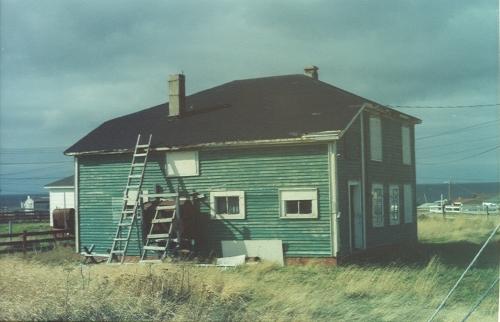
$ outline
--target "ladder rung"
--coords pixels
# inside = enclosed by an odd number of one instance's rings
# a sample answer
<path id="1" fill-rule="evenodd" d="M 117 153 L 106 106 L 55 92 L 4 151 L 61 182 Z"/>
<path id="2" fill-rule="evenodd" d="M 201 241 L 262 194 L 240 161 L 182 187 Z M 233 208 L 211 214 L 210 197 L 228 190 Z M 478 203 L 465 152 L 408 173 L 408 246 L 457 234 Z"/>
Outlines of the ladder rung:
<path id="1" fill-rule="evenodd" d="M 171 218 L 160 218 L 156 219 L 153 219 L 152 221 L 153 225 L 155 223 L 170 223 L 174 220 Z"/>
<path id="2" fill-rule="evenodd" d="M 146 250 L 163 251 L 167 248 L 166 247 L 158 246 L 144 246 L 143 249 Z"/>
<path id="3" fill-rule="evenodd" d="M 117 254 L 121 254 L 119 253 L 123 254 L 124 252 L 124 250 L 111 250 L 111 253 Z"/>
<path id="4" fill-rule="evenodd" d="M 138 153 L 134 154 L 134 157 L 143 157 L 147 156 L 147 153 Z"/>
<path id="5" fill-rule="evenodd" d="M 128 210 L 124 210 L 123 209 L 122 214 L 133 214 L 135 211 L 132 209 Z"/>
<path id="6" fill-rule="evenodd" d="M 168 238 L 169 236 L 168 232 L 163 234 L 149 234 L 148 233 L 147 238 L 152 239 Z"/>
<path id="7" fill-rule="evenodd" d="M 128 239 L 126 238 L 114 238 L 115 241 L 125 241 Z"/>
<path id="8" fill-rule="evenodd" d="M 158 259 L 153 259 L 149 260 L 140 260 L 139 263 L 162 263 L 162 260 Z"/>
<path id="9" fill-rule="evenodd" d="M 126 189 L 139 189 L 140 186 L 138 185 L 130 185 L 126 186 Z"/>
<path id="10" fill-rule="evenodd" d="M 130 223 L 120 223 L 117 225 L 122 226 L 131 226 L 132 225 L 131 221 Z"/>
<path id="11" fill-rule="evenodd" d="M 144 163 L 135 163 L 130 166 L 134 167 L 143 167 L 144 165 Z"/>
<path id="12" fill-rule="evenodd" d="M 140 178 L 143 176 L 139 174 L 132 174 L 134 175 L 129 175 L 129 178 Z"/>
<path id="13" fill-rule="evenodd" d="M 139 144 L 135 146 L 137 147 L 135 148 L 149 148 L 149 144 Z"/>
<path id="14" fill-rule="evenodd" d="M 176 208 L 176 206 L 175 205 L 171 205 L 169 206 L 157 206 L 156 208 L 157 212 L 159 210 L 175 210 Z"/>

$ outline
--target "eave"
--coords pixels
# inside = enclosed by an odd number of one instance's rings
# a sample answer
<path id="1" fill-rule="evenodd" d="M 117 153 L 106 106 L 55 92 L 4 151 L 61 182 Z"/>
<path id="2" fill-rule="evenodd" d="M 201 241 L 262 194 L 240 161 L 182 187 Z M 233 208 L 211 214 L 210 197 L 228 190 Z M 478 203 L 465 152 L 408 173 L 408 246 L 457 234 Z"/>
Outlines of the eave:
<path id="1" fill-rule="evenodd" d="M 257 140 L 239 141 L 216 142 L 177 146 L 152 148 L 151 151 L 163 151 L 165 152 L 170 151 L 217 148 L 228 148 L 266 146 L 271 146 L 292 145 L 313 143 L 334 141 L 339 139 L 341 131 L 324 131 L 320 132 L 315 132 L 303 134 L 302 136 L 294 138 Z M 65 153 L 65 155 L 72 156 L 92 155 L 113 154 L 120 154 L 131 153 L 134 149 L 115 149 L 113 150 L 98 150 L 90 151 Z"/>

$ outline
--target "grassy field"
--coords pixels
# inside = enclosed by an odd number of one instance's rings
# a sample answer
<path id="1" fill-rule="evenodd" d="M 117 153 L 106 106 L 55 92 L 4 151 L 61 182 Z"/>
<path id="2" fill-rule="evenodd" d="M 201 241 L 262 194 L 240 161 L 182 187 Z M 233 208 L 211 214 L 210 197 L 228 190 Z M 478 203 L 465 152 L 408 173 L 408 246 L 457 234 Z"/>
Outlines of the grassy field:
<path id="1" fill-rule="evenodd" d="M 46 222 L 40 222 L 38 223 L 13 223 L 12 226 L 12 232 L 15 233 L 19 233 L 24 231 L 25 230 L 30 232 L 37 231 L 42 231 L 51 230 L 51 228 L 50 223 Z M 8 224 L 0 224 L 0 234 L 4 234 L 8 233 Z"/>
<path id="2" fill-rule="evenodd" d="M 440 218 L 422 217 L 419 223 L 420 244 L 410 249 L 403 249 L 340 267 L 330 267 L 315 265 L 279 267 L 265 263 L 224 270 L 211 267 L 195 267 L 187 264 L 127 265 L 118 266 L 100 265 L 83 266 L 78 264 L 78 257 L 63 247 L 44 254 L 33 254 L 24 258 L 12 255 L 0 257 L 0 320 L 139 320 L 218 321 L 222 320 L 243 321 L 425 321 L 449 290 L 499 219 L 463 218 L 444 220 Z M 498 274 L 500 239 L 498 234 L 495 242 L 490 246 L 439 315 L 437 321 L 460 321 L 479 296 Z M 492 292 L 471 317 L 469 321 L 497 321 L 498 289 Z"/>

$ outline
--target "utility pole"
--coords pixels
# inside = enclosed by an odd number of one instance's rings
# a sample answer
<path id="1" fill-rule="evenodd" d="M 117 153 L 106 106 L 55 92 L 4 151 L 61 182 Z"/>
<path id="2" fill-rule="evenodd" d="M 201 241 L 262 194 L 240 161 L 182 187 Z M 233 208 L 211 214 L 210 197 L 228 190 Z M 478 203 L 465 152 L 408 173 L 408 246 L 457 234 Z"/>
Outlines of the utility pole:
<path id="1" fill-rule="evenodd" d="M 448 201 L 450 204 L 452 199 L 451 198 L 451 178 L 450 176 L 448 183 Z"/>

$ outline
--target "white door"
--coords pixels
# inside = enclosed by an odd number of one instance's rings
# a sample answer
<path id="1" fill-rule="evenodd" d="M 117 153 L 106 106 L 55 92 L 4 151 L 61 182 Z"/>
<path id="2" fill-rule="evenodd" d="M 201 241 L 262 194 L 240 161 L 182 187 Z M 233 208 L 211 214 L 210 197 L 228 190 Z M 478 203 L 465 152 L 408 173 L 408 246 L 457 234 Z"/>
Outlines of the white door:
<path id="1" fill-rule="evenodd" d="M 348 185 L 349 199 L 349 208 L 350 228 L 351 238 L 350 243 L 351 245 L 351 249 L 363 249 L 364 239 L 364 225 L 362 209 L 361 188 L 359 182 L 355 181 L 350 181 Z"/>

